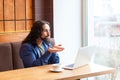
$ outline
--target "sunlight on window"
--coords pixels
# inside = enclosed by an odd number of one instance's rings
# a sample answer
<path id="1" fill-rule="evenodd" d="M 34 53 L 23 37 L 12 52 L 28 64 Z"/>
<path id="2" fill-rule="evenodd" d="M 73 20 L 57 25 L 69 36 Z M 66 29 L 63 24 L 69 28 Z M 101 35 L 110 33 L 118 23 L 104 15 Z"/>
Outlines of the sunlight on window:
<path id="1" fill-rule="evenodd" d="M 113 36 L 114 33 L 114 36 L 120 36 L 120 22 L 119 24 L 120 18 L 120 6 L 119 8 L 120 3 L 119 5 L 120 0 L 92 0 L 94 1 L 93 5 L 94 11 L 93 9 L 94 13 L 93 11 L 94 15 L 94 24 L 95 28 L 94 26 L 95 32 L 95 36 Z"/>
<path id="2" fill-rule="evenodd" d="M 88 15 L 89 13 L 88 20 L 88 45 L 93 45 L 97 46 L 97 47 L 102 50 L 96 50 L 99 51 L 95 53 L 97 54 L 95 57 L 94 61 L 97 63 L 104 65 L 110 66 L 116 68 L 116 71 L 114 75 L 110 76 L 106 76 L 94 78 L 93 80 L 120 80 L 120 58 L 119 60 L 120 56 L 120 0 L 92 0 L 88 2 L 89 6 L 88 4 Z"/>
<path id="3" fill-rule="evenodd" d="M 120 7 L 119 7 L 120 4 L 119 3 L 120 3 L 120 0 L 93 0 L 95 2 L 93 3 L 93 7 L 94 7 L 94 16 L 98 16 L 98 17 L 113 17 L 116 18 L 116 20 L 119 20 L 120 19 L 119 15 L 120 16 Z M 115 20 L 115 19 L 114 20 Z"/>
<path id="4" fill-rule="evenodd" d="M 120 14 L 120 0 L 111 0 L 111 5 L 113 9 L 114 14 Z"/>

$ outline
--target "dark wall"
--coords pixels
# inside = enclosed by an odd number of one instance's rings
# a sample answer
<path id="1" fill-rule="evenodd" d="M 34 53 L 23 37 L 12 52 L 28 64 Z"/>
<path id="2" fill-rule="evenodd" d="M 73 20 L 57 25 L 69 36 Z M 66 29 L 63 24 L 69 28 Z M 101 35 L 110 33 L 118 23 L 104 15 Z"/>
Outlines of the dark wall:
<path id="1" fill-rule="evenodd" d="M 37 20 L 46 20 L 50 22 L 51 26 L 51 35 L 53 38 L 53 29 L 54 31 L 53 26 L 53 0 L 34 0 L 34 10 L 35 8 L 34 13 L 34 19 Z"/>

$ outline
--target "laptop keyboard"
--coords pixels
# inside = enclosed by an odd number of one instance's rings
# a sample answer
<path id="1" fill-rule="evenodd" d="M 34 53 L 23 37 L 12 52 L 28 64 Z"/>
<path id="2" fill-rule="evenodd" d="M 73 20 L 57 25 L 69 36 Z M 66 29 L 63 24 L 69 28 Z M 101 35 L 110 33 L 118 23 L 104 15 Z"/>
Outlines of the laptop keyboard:
<path id="1" fill-rule="evenodd" d="M 75 65 L 73 64 L 69 64 L 71 65 L 67 65 L 66 67 L 73 67 Z"/>

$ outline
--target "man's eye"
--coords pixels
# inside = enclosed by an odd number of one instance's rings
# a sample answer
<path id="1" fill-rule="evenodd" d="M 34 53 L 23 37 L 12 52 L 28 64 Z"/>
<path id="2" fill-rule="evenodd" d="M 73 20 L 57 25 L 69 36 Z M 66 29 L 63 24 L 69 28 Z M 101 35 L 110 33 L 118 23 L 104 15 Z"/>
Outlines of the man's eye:
<path id="1" fill-rule="evenodd" d="M 50 30 L 43 30 L 43 32 L 50 32 Z"/>

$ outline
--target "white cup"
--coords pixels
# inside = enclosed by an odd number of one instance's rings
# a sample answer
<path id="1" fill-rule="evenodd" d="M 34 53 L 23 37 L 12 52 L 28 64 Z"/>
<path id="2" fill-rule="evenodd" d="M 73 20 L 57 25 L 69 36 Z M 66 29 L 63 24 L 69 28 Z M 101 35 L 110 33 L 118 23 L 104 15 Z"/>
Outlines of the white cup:
<path id="1" fill-rule="evenodd" d="M 54 71 L 57 71 L 62 69 L 62 68 L 61 64 L 53 64 L 52 68 L 53 68 Z"/>

